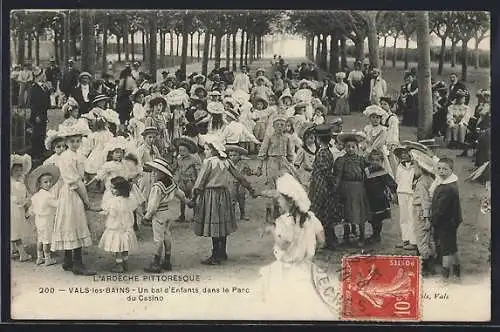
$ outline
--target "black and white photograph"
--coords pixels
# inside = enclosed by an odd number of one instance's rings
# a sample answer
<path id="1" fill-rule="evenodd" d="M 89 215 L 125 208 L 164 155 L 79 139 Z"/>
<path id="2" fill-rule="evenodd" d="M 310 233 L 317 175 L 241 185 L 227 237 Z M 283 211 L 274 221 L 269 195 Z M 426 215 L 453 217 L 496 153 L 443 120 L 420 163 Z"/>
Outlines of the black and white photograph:
<path id="1" fill-rule="evenodd" d="M 10 11 L 10 111 L 10 223 L 10 250 L 11 318 L 26 320 L 299 320 L 303 321 L 484 322 L 491 320 L 490 41 L 490 12 L 478 11 L 157 9 L 153 10 L 98 9 L 27 9 Z"/>

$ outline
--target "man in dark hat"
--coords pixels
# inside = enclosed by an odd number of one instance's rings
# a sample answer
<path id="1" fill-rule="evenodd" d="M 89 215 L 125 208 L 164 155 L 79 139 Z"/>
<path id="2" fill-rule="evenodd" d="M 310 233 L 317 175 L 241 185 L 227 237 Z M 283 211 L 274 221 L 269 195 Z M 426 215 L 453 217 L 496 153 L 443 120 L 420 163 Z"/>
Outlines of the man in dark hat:
<path id="1" fill-rule="evenodd" d="M 44 142 L 46 134 L 48 118 L 47 113 L 50 106 L 50 88 L 47 83 L 45 74 L 41 68 L 36 67 L 33 71 L 33 83 L 30 89 L 30 105 L 31 111 L 30 118 L 30 122 L 32 126 L 31 147 L 31 155 L 33 159 L 40 160 L 45 151 Z"/>
<path id="2" fill-rule="evenodd" d="M 59 67 L 56 63 L 54 58 L 53 57 L 50 59 L 50 63 L 49 65 L 45 71 L 46 78 L 48 83 L 49 82 L 52 86 L 52 90 L 54 93 L 57 89 L 58 84 L 61 78 L 61 71 Z"/>
<path id="3" fill-rule="evenodd" d="M 85 114 L 89 112 L 91 107 L 91 103 L 93 99 L 97 94 L 91 83 L 91 77 L 90 73 L 86 72 L 82 72 L 79 76 L 79 82 L 77 86 L 72 90 L 71 96 L 78 102 L 80 114 Z"/>
<path id="4" fill-rule="evenodd" d="M 452 104 L 453 102 L 457 97 L 457 93 L 460 89 L 461 90 L 469 92 L 467 88 L 463 82 L 459 81 L 458 77 L 456 73 L 453 73 L 449 75 L 450 85 L 449 83 L 448 99 L 447 97 L 448 102 L 448 106 Z M 468 92 L 465 99 L 465 105 L 468 105 L 470 99 L 470 95 Z"/>
<path id="5" fill-rule="evenodd" d="M 140 63 L 136 61 L 136 62 L 133 63 L 132 68 L 132 72 L 131 70 L 132 76 L 136 81 L 140 78 Z"/>
<path id="6" fill-rule="evenodd" d="M 62 75 L 62 78 L 60 87 L 61 91 L 65 94 L 66 97 L 69 97 L 71 95 L 72 91 L 76 86 L 78 83 L 80 71 L 76 68 L 74 67 L 74 63 L 72 59 L 69 59 L 67 65 L 67 66 Z"/>

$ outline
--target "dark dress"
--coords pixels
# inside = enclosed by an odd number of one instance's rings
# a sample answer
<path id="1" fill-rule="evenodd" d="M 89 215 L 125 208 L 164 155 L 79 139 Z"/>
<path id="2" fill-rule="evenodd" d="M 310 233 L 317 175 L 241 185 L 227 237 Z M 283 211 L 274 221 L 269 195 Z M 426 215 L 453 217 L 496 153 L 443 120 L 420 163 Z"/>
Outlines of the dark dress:
<path id="1" fill-rule="evenodd" d="M 416 82 L 414 81 L 409 85 L 407 84 L 401 85 L 399 106 L 401 107 L 403 118 L 402 124 L 406 126 L 416 126 L 418 123 L 418 95 L 411 95 L 410 92 L 418 88 Z M 404 100 L 400 96 L 405 96 Z"/>
<path id="2" fill-rule="evenodd" d="M 331 226 L 342 221 L 341 209 L 339 206 L 339 201 L 335 192 L 334 191 L 334 177 L 333 170 L 334 160 L 333 155 L 327 147 L 321 147 L 317 152 L 312 168 L 310 185 L 309 186 L 309 198 L 311 202 L 311 211 L 314 213 L 324 226 Z"/>
<path id="3" fill-rule="evenodd" d="M 366 177 L 365 186 L 369 204 L 370 217 L 370 221 L 377 221 L 391 218 L 390 199 L 390 194 L 396 194 L 397 184 L 393 179 L 385 170 L 382 166 L 375 165 L 365 168 Z"/>
<path id="4" fill-rule="evenodd" d="M 438 252 L 441 257 L 451 255 L 457 252 L 457 229 L 462 221 L 462 214 L 458 186 L 456 182 L 442 184 L 436 187 L 432 198 L 431 213 L 431 222 L 435 232 L 434 235 Z"/>
<path id="5" fill-rule="evenodd" d="M 41 85 L 37 83 L 33 83 L 31 88 L 29 101 L 31 110 L 30 118 L 30 122 L 32 126 L 31 147 L 31 155 L 33 159 L 40 159 L 45 152 L 45 147 L 44 143 L 46 135 L 48 119 L 47 112 L 50 106 L 50 92 L 49 87 L 45 85 Z"/>

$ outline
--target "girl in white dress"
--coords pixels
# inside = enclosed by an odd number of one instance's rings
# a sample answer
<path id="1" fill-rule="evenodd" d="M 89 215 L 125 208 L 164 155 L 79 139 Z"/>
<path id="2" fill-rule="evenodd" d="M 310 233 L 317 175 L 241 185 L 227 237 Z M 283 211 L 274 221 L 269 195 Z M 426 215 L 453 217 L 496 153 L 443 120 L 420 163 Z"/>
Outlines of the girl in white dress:
<path id="1" fill-rule="evenodd" d="M 64 137 L 59 136 L 58 132 L 54 130 L 48 130 L 45 142 L 45 146 L 48 151 L 53 151 L 54 153 L 47 159 L 43 163 L 43 165 L 56 165 L 59 169 L 59 160 L 62 153 L 67 149 L 66 143 Z M 60 189 L 63 183 L 62 179 L 61 178 L 54 184 L 50 190 L 57 199 Z"/>
<path id="2" fill-rule="evenodd" d="M 63 183 L 59 193 L 58 202 L 56 210 L 55 223 L 51 246 L 52 251 L 65 250 L 63 269 L 66 271 L 71 271 L 76 275 L 94 275 L 96 272 L 86 269 L 83 264 L 82 247 L 92 246 L 92 242 L 85 210 L 90 208 L 90 203 L 87 191 L 83 182 L 84 174 L 84 168 L 85 158 L 77 152 L 82 142 L 82 136 L 87 133 L 83 127 L 76 125 L 75 126 L 59 127 L 59 135 L 66 138 L 66 142 L 68 149 L 61 154 L 59 161 L 60 172 Z"/>
<path id="3" fill-rule="evenodd" d="M 11 215 L 10 221 L 11 233 L 11 258 L 17 258 L 18 256 L 21 262 L 25 262 L 31 260 L 32 258 L 25 250 L 22 240 L 24 228 L 24 223 L 26 223 L 26 211 L 29 207 L 30 203 L 29 196 L 24 180 L 25 175 L 30 171 L 32 165 L 30 156 L 26 154 L 22 156 L 15 154 L 11 156 L 11 197 L 10 201 Z"/>
<path id="4" fill-rule="evenodd" d="M 30 173 L 28 180 L 28 187 L 30 192 L 34 193 L 31 200 L 30 214 L 34 216 L 37 235 L 37 253 L 36 264 L 39 265 L 45 263 L 45 266 L 56 264 L 56 260 L 51 256 L 50 247 L 51 240 L 54 227 L 55 216 L 57 205 L 56 197 L 51 188 L 55 186 L 60 176 L 59 168 L 55 165 L 42 165 Z"/>
<path id="5" fill-rule="evenodd" d="M 261 277 L 259 281 L 262 287 L 262 297 L 266 308 L 276 313 L 277 309 L 282 313 L 286 312 L 300 319 L 315 317 L 319 315 L 323 317 L 333 316 L 314 288 L 312 278 L 313 258 L 317 248 L 323 246 L 325 239 L 324 231 L 321 223 L 310 209 L 310 202 L 307 194 L 296 178 L 286 173 L 276 180 L 276 193 L 263 193 L 264 196 L 270 194 L 276 198 L 283 213 L 273 224 L 265 227 L 265 232 L 272 232 L 275 242 L 273 250 L 276 261 L 260 269 Z"/>
<path id="6" fill-rule="evenodd" d="M 111 179 L 110 182 L 112 196 L 105 202 L 103 202 L 102 209 L 98 210 L 102 214 L 107 216 L 105 230 L 99 243 L 99 248 L 114 254 L 116 263 L 111 269 L 111 272 L 122 273 L 128 270 L 128 259 L 129 251 L 136 249 L 138 245 L 136 236 L 133 229 L 134 223 L 134 211 L 138 206 L 137 201 L 130 196 L 131 186 L 129 181 L 122 177 L 118 176 Z"/>
<path id="7" fill-rule="evenodd" d="M 99 119 L 96 123 L 96 131 L 89 135 L 89 142 L 91 149 L 91 151 L 85 163 L 85 171 L 90 177 L 98 173 L 97 172 L 102 166 L 106 161 L 107 154 L 105 150 L 104 152 L 105 145 L 113 139 L 113 135 L 106 127 L 104 120 Z"/>

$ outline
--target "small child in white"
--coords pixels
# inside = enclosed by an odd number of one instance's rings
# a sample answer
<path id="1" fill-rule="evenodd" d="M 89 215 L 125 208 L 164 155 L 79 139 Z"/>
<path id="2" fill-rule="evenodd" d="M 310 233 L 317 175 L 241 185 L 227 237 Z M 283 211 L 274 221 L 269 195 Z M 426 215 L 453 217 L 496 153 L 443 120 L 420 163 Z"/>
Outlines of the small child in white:
<path id="1" fill-rule="evenodd" d="M 37 168 L 29 175 L 28 182 L 28 187 L 31 192 L 35 192 L 31 198 L 30 214 L 34 216 L 37 235 L 37 252 L 36 265 L 44 264 L 47 266 L 56 264 L 56 260 L 51 256 L 50 246 L 52 239 L 52 235 L 54 228 L 55 216 L 57 205 L 56 197 L 51 189 L 57 182 L 60 176 L 59 168 L 54 165 L 42 165 Z"/>
<path id="2" fill-rule="evenodd" d="M 131 185 L 125 178 L 119 176 L 111 179 L 111 191 L 113 196 L 105 202 L 99 212 L 107 216 L 106 223 L 106 227 L 98 246 L 106 252 L 112 252 L 115 256 L 116 264 L 111 268 L 110 272 L 121 273 L 128 271 L 128 252 L 138 247 L 136 235 L 133 229 L 134 223 L 134 211 L 138 206 L 137 201 L 130 197 Z"/>

